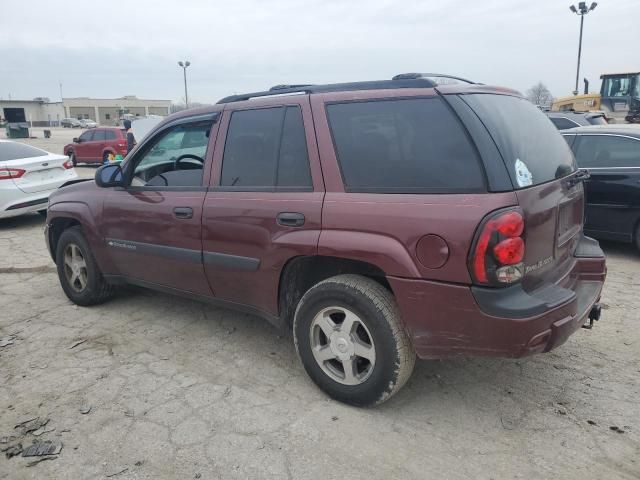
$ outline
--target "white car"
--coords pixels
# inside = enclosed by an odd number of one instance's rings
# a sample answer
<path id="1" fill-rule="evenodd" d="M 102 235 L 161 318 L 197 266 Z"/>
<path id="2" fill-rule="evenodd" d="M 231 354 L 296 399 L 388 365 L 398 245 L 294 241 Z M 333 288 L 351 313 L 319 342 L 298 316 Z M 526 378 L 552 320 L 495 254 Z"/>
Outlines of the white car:
<path id="1" fill-rule="evenodd" d="M 81 128 L 85 128 L 89 129 L 98 127 L 97 126 L 97 123 L 94 121 L 90 119 L 81 119 L 79 120 Z"/>
<path id="2" fill-rule="evenodd" d="M 11 217 L 34 211 L 46 211 L 49 195 L 63 184 L 78 177 L 71 160 L 65 155 L 53 154 L 26 144 L 0 139 L 0 218 Z"/>

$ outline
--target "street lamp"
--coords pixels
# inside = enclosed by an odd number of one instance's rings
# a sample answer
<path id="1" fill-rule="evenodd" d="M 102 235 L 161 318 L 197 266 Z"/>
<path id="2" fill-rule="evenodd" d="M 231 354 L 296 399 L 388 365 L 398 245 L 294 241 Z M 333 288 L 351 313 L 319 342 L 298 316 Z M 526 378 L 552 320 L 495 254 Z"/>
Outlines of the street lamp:
<path id="1" fill-rule="evenodd" d="M 190 66 L 190 62 L 188 61 L 179 61 L 178 64 L 181 68 L 183 68 L 184 79 L 185 99 L 185 107 L 188 108 L 188 99 L 187 86 L 186 73 L 186 69 Z"/>
<path id="2" fill-rule="evenodd" d="M 592 2 L 588 8 L 585 2 L 579 2 L 578 7 L 572 5 L 569 7 L 572 12 L 580 16 L 580 30 L 579 45 L 576 78 L 575 86 L 574 95 L 578 95 L 578 87 L 580 66 L 581 54 L 582 42 L 583 24 L 585 15 L 596 8 L 597 4 L 596 2 Z"/>

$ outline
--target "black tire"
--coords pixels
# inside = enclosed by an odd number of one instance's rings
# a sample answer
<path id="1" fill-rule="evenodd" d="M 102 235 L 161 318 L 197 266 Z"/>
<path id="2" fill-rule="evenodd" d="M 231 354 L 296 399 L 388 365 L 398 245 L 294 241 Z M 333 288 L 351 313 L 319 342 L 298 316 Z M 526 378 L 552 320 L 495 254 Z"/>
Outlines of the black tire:
<path id="1" fill-rule="evenodd" d="M 58 276 L 62 288 L 69 299 L 77 305 L 86 306 L 99 304 L 109 299 L 113 293 L 113 287 L 105 281 L 96 263 L 89 246 L 79 226 L 74 226 L 64 231 L 59 238 L 56 249 L 56 259 Z M 86 266 L 86 285 L 79 291 L 71 285 L 65 272 L 65 250 L 72 245 L 78 246 Z"/>
<path id="2" fill-rule="evenodd" d="M 411 375 L 415 362 L 415 353 L 406 332 L 401 324 L 399 310 L 391 292 L 373 280 L 359 275 L 339 275 L 320 282 L 305 293 L 297 307 L 294 318 L 294 339 L 298 355 L 307 373 L 316 384 L 331 397 L 339 401 L 356 406 L 370 406 L 382 403 L 399 391 Z M 372 344 L 375 348 L 375 362 L 371 367 L 371 371 L 363 377 L 362 383 L 355 385 L 347 385 L 335 380 L 326 372 L 314 356 L 312 344 L 312 326 L 315 318 L 322 312 L 334 307 L 344 308 L 353 313 L 366 328 Z M 340 361 L 331 359 L 327 362 Z"/>
<path id="3" fill-rule="evenodd" d="M 70 151 L 68 155 L 70 160 L 71 160 L 74 167 L 76 167 L 77 163 L 77 161 L 75 153 L 72 151 Z"/>

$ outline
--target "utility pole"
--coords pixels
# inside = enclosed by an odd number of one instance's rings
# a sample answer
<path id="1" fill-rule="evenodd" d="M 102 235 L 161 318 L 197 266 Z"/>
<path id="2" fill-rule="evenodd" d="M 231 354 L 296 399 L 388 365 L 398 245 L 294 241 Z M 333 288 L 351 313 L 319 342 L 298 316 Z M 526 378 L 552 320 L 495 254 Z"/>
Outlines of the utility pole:
<path id="1" fill-rule="evenodd" d="M 185 101 L 185 106 L 187 110 L 188 108 L 188 94 L 187 87 L 186 68 L 190 66 L 190 62 L 188 61 L 179 61 L 178 64 L 183 70 L 184 78 Z"/>
<path id="2" fill-rule="evenodd" d="M 583 30 L 584 16 L 595 9 L 598 3 L 594 2 L 588 8 L 585 2 L 579 2 L 577 9 L 573 4 L 569 7 L 572 12 L 580 16 L 580 31 L 579 42 L 578 55 L 576 77 L 575 84 L 574 95 L 578 95 L 579 91 L 579 78 L 581 58 L 582 42 Z"/>

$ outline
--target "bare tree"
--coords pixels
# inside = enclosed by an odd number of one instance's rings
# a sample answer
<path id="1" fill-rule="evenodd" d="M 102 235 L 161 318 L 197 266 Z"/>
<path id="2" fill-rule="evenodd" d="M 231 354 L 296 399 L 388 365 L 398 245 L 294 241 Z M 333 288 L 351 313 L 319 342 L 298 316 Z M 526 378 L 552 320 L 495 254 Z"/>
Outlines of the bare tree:
<path id="1" fill-rule="evenodd" d="M 546 86 L 541 81 L 526 91 L 526 96 L 533 104 L 544 107 L 549 107 L 553 103 L 554 97 Z"/>

